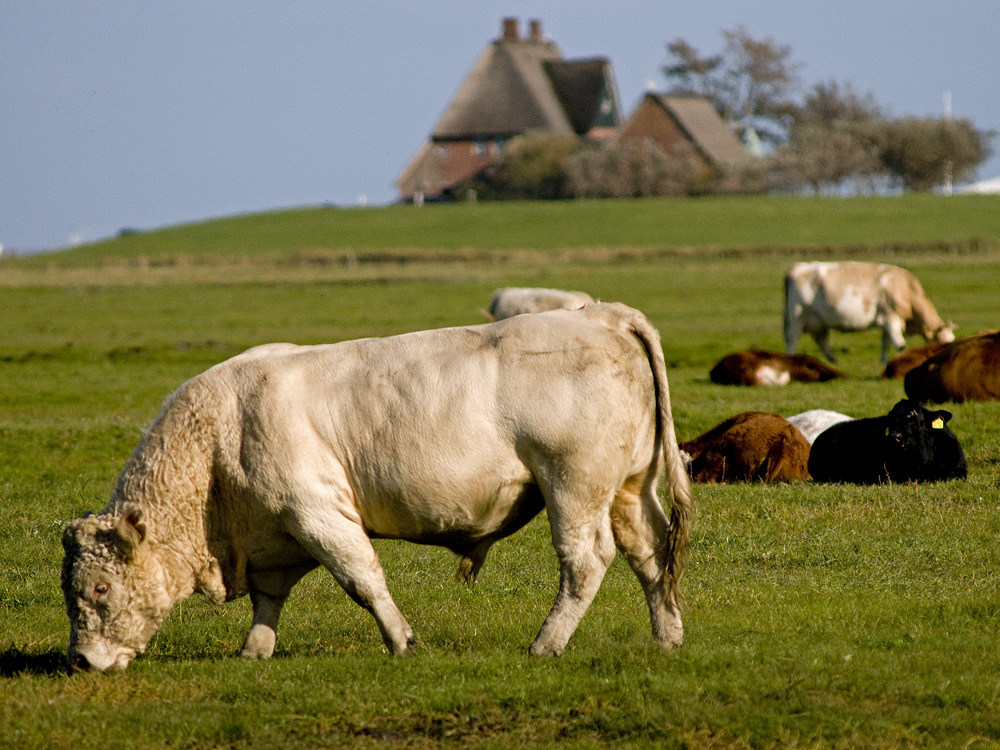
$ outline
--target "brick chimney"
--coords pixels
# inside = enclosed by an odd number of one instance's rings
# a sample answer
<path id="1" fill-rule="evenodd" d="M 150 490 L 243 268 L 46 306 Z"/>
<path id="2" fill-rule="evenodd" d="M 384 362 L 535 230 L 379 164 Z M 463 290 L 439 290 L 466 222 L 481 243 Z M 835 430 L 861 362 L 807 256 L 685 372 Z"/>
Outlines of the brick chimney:
<path id="1" fill-rule="evenodd" d="M 529 23 L 530 31 L 528 41 L 535 43 L 542 43 L 545 41 L 542 29 L 542 23 L 540 19 L 531 19 Z"/>
<path id="2" fill-rule="evenodd" d="M 520 41 L 519 26 L 519 20 L 515 17 L 504 17 L 502 23 L 502 40 L 508 42 L 516 42 Z"/>

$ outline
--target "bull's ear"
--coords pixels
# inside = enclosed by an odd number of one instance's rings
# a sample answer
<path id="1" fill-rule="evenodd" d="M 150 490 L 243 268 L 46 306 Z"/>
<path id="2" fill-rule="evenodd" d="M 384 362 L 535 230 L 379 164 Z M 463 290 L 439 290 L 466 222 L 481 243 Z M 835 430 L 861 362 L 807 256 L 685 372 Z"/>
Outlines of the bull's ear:
<path id="1" fill-rule="evenodd" d="M 76 519 L 68 524 L 64 530 L 62 537 L 62 544 L 65 552 L 70 552 L 78 544 L 77 539 L 80 519 Z"/>
<path id="2" fill-rule="evenodd" d="M 86 511 L 82 517 L 75 519 L 68 524 L 63 532 L 62 543 L 65 551 L 69 551 L 74 547 L 80 545 L 83 537 L 83 531 L 84 527 L 90 527 L 92 530 L 95 522 L 87 520 L 95 516 L 92 511 Z"/>
<path id="3" fill-rule="evenodd" d="M 142 511 L 141 507 L 132 503 L 127 503 L 122 509 L 122 514 L 117 526 L 117 532 L 120 550 L 127 559 L 136 559 L 142 552 L 147 530 L 142 518 Z"/>
<path id="4" fill-rule="evenodd" d="M 934 413 L 935 418 L 940 418 L 946 423 L 950 421 L 953 415 L 950 411 L 944 410 L 939 410 Z"/>

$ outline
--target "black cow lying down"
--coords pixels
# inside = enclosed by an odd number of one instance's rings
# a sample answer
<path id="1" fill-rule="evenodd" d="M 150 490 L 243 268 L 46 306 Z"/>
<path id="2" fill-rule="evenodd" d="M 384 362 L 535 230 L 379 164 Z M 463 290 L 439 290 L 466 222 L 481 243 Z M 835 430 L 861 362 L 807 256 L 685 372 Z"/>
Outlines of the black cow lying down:
<path id="1" fill-rule="evenodd" d="M 956 436 L 945 424 L 953 417 L 949 411 L 932 411 L 924 408 L 916 401 L 902 400 L 885 416 L 853 420 L 833 425 L 818 436 L 812 446 L 808 465 L 810 474 L 815 481 L 866 484 L 887 482 L 936 481 L 967 477 L 967 468 L 964 453 Z"/>

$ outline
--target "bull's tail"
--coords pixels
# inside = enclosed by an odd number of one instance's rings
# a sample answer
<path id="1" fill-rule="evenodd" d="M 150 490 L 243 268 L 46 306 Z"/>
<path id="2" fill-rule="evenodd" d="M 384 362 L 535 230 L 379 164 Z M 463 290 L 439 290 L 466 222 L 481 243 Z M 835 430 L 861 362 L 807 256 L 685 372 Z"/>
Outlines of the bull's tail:
<path id="1" fill-rule="evenodd" d="M 630 321 L 633 332 L 645 348 L 653 376 L 656 406 L 656 427 L 657 454 L 661 451 L 666 464 L 667 486 L 670 497 L 670 523 L 665 544 L 666 571 L 670 576 L 669 588 L 676 605 L 681 606 L 684 600 L 679 585 L 688 561 L 692 512 L 692 496 L 690 480 L 677 442 L 670 401 L 667 373 L 659 333 L 646 317 L 636 310 Z"/>

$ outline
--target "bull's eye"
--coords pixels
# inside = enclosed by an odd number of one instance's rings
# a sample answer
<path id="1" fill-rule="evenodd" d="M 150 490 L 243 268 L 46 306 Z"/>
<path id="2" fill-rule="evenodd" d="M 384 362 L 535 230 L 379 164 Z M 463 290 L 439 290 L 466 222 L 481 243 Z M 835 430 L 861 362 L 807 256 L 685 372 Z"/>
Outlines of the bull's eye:
<path id="1" fill-rule="evenodd" d="M 94 594 L 95 598 L 99 598 L 107 594 L 110 589 L 110 585 L 105 582 L 101 582 L 96 584 L 94 588 Z"/>

